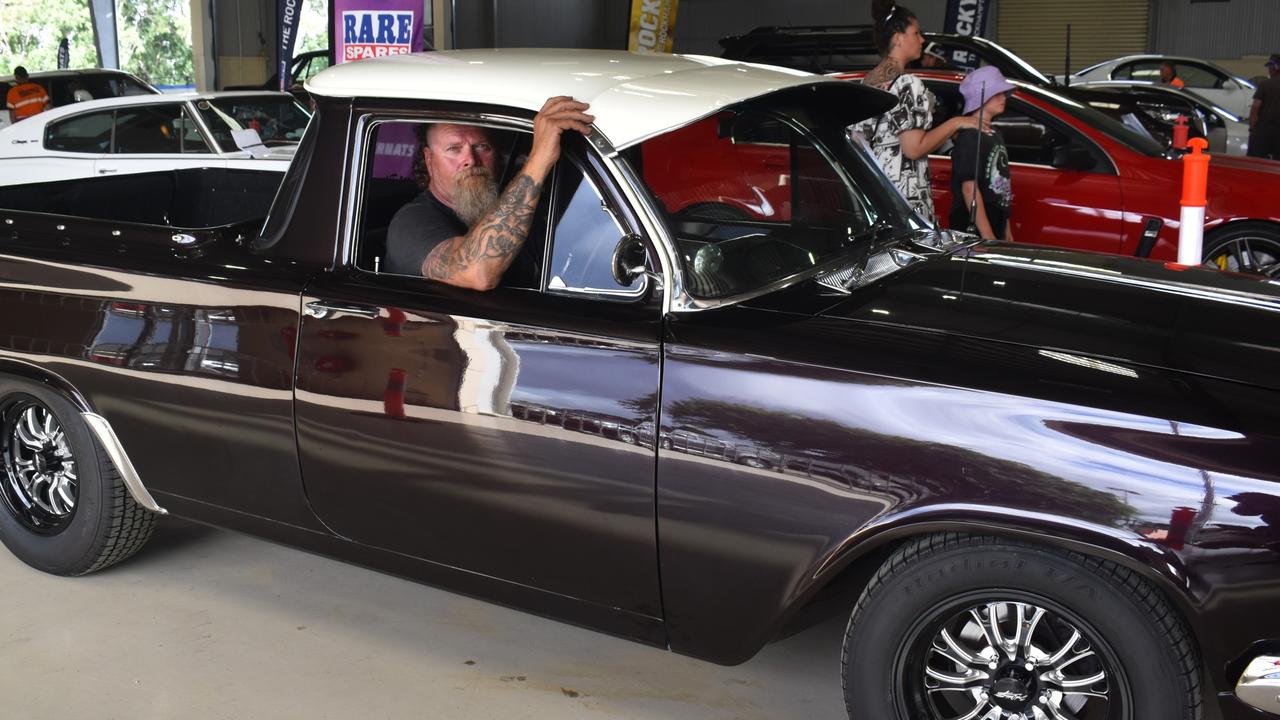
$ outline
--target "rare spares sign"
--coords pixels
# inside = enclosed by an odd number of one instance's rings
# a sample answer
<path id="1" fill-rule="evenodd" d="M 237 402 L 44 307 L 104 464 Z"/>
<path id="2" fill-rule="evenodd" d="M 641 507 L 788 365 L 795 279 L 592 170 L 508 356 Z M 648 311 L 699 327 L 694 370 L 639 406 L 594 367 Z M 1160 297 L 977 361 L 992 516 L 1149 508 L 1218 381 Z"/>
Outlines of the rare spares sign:
<path id="1" fill-rule="evenodd" d="M 423 50 L 423 1 L 417 0 L 333 0 L 335 46 L 335 62 L 342 63 L 365 59 L 407 54 Z"/>

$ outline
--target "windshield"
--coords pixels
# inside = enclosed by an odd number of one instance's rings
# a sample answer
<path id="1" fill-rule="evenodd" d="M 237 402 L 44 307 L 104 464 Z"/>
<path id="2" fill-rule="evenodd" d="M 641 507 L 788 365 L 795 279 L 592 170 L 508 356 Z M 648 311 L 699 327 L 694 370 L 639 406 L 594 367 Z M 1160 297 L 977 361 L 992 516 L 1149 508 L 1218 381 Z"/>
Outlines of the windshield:
<path id="1" fill-rule="evenodd" d="M 300 140 L 311 115 L 289 95 L 273 96 L 245 96 L 198 100 L 196 106 L 219 146 L 225 151 L 238 148 L 231 132 L 246 129 L 255 130 L 266 146 L 295 144 Z"/>
<path id="2" fill-rule="evenodd" d="M 644 142 L 628 155 L 664 213 L 682 263 L 687 292 L 701 299 L 721 299 L 743 294 L 822 266 L 836 264 L 860 247 L 864 250 L 881 230 L 907 231 L 925 226 L 883 175 L 848 139 L 845 122 L 833 116 L 823 119 L 814 108 L 807 114 L 748 105 L 725 111 Z"/>
<path id="3" fill-rule="evenodd" d="M 1022 85 L 1030 94 L 1036 95 L 1083 123 L 1102 132 L 1116 141 L 1136 152 L 1153 157 L 1164 157 L 1165 148 L 1149 136 L 1138 132 L 1121 122 L 1094 108 L 1054 92 L 1038 87 Z"/>

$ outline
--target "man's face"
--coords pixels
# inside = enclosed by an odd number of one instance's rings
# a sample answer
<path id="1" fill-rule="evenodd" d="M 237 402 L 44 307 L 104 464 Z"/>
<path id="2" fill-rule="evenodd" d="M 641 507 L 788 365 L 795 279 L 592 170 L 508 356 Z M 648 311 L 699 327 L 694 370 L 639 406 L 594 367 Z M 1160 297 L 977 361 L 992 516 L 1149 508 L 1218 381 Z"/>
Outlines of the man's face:
<path id="1" fill-rule="evenodd" d="M 1166 63 L 1161 65 L 1159 69 L 1161 81 L 1167 83 L 1174 77 L 1174 73 L 1171 65 Z"/>
<path id="2" fill-rule="evenodd" d="M 484 128 L 460 125 L 437 125 L 428 130 L 427 143 L 423 150 L 425 163 L 429 176 L 429 186 L 434 195 L 451 207 L 469 227 L 487 212 L 491 199 L 496 199 L 496 182 L 493 171 L 497 156 L 487 132 Z"/>

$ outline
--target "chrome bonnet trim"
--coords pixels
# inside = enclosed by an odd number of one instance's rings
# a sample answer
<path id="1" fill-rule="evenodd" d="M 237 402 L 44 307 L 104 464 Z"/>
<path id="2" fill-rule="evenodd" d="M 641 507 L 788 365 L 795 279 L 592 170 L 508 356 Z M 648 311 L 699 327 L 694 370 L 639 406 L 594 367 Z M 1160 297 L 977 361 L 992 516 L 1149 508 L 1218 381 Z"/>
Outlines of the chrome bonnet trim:
<path id="1" fill-rule="evenodd" d="M 1236 684 L 1235 691 L 1237 698 L 1244 703 L 1265 712 L 1280 715 L 1280 656 L 1259 656 L 1252 660 Z"/>
<path id="2" fill-rule="evenodd" d="M 117 437 L 107 420 L 101 416 L 90 412 L 80 414 L 86 422 L 120 474 L 131 496 L 146 509 L 157 514 L 166 515 L 169 513 L 157 503 L 145 487 Z"/>

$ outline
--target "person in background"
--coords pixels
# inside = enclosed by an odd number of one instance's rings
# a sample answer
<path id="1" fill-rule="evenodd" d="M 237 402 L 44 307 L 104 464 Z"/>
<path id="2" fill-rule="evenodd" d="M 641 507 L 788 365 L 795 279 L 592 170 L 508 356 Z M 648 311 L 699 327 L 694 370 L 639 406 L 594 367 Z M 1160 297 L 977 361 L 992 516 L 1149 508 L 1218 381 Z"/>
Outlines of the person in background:
<path id="1" fill-rule="evenodd" d="M 29 80 L 29 76 L 25 67 L 17 66 L 13 72 L 15 84 L 8 91 L 6 97 L 6 108 L 10 115 L 10 121 L 15 123 L 20 120 L 33 116 L 46 109 L 50 102 L 50 98 L 44 87 Z"/>
<path id="2" fill-rule="evenodd" d="M 1161 83 L 1175 87 L 1180 89 L 1185 87 L 1185 83 L 1181 78 L 1177 76 L 1176 71 L 1172 62 L 1166 60 L 1161 62 L 1159 69 Z"/>
<path id="3" fill-rule="evenodd" d="M 954 117 L 931 129 L 934 99 L 919 78 L 905 70 L 910 63 L 920 59 L 925 42 L 916 16 L 912 11 L 889 0 L 872 0 L 873 36 L 883 59 L 864 79 L 863 83 L 889 92 L 898 98 L 898 104 L 883 115 L 858 123 L 851 130 L 865 141 L 878 164 L 916 212 L 928 221 L 936 224 L 927 157 L 962 128 L 976 128 L 976 120 L 963 116 Z"/>
<path id="4" fill-rule="evenodd" d="M 1270 56 L 1266 66 L 1269 72 L 1269 79 L 1259 84 L 1255 93 L 1249 116 L 1250 133 L 1248 151 L 1250 157 L 1266 158 L 1280 161 L 1280 52 Z"/>
<path id="5" fill-rule="evenodd" d="M 949 218 L 951 229 L 964 231 L 973 229 L 984 239 L 1014 240 L 1009 220 L 1013 195 L 1007 150 L 1001 134 L 990 122 L 1004 112 L 1008 95 L 1016 88 L 993 66 L 985 66 L 971 72 L 961 84 L 960 89 L 965 102 L 963 112 L 982 125 L 977 129 L 963 129 L 956 134 L 952 154 L 953 170 L 951 184 L 953 203 Z"/>

